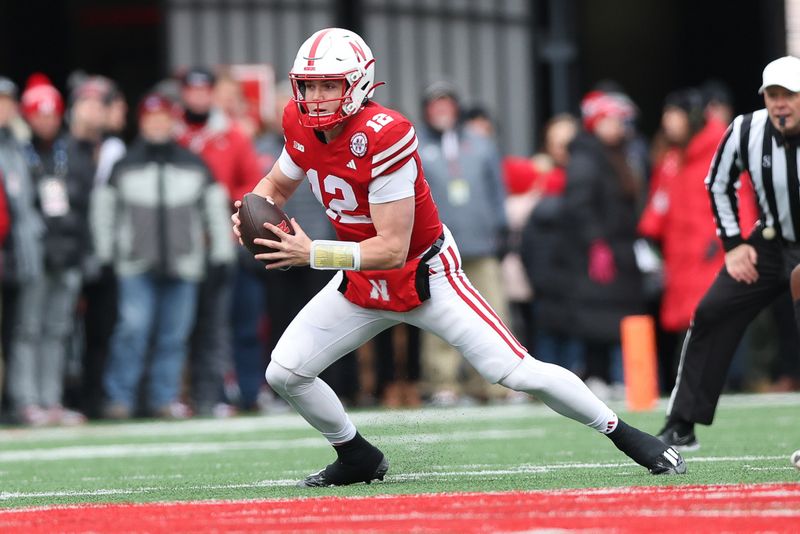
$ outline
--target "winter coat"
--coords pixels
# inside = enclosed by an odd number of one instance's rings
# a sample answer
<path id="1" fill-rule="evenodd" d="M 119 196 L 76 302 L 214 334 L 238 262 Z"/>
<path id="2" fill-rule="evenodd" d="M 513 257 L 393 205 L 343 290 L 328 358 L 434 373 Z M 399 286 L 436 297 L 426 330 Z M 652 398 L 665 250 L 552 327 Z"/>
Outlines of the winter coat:
<path id="1" fill-rule="evenodd" d="M 570 280 L 565 270 L 565 254 L 570 251 L 561 245 L 564 238 L 563 221 L 564 199 L 562 195 L 550 195 L 542 198 L 532 211 L 521 233 L 520 255 L 528 278 L 532 285 L 537 313 L 536 323 L 537 329 L 553 334 L 570 334 L 571 323 L 570 312 L 565 302 L 570 289 Z"/>
<path id="2" fill-rule="evenodd" d="M 724 263 L 724 250 L 717 236 L 708 194 L 704 183 L 717 147 L 727 127 L 719 121 L 711 119 L 690 141 L 686 148 L 673 148 L 667 151 L 655 167 L 648 201 L 639 222 L 638 231 L 643 236 L 659 242 L 664 259 L 664 289 L 661 303 L 660 320 L 665 331 L 679 332 L 687 329 L 696 307 Z M 743 229 L 750 229 L 757 219 L 754 193 L 749 180 L 743 180 L 739 191 L 740 223 Z"/>
<path id="3" fill-rule="evenodd" d="M 0 128 L 0 175 L 7 202 L 7 208 L 11 223 L 10 234 L 3 247 L 3 277 L 6 281 L 19 284 L 34 280 L 43 274 L 44 265 L 42 236 L 46 230 L 35 204 L 36 194 L 23 148 L 14 136 L 9 128 Z"/>
<path id="4" fill-rule="evenodd" d="M 96 167 L 94 161 L 94 144 L 77 140 L 71 136 L 65 134 L 47 147 L 36 138 L 27 148 L 27 155 L 37 193 L 37 206 L 46 228 L 44 239 L 45 266 L 50 270 L 59 270 L 80 267 L 92 248 L 92 241 L 88 220 L 89 204 L 93 186 Z"/>
<path id="5" fill-rule="evenodd" d="M 504 242 L 507 223 L 504 209 L 505 191 L 502 179 L 499 153 L 491 140 L 462 129 L 446 134 L 455 136 L 456 154 L 448 155 L 443 136 L 423 125 L 418 128 L 419 153 L 427 180 L 442 221 L 448 226 L 458 244 L 461 255 L 465 260 L 496 255 Z"/>
<path id="6" fill-rule="evenodd" d="M 562 274 L 566 280 L 565 304 L 571 332 L 581 339 L 596 342 L 618 342 L 620 338 L 620 322 L 624 316 L 642 313 L 644 309 L 641 274 L 637 266 L 634 251 L 637 219 L 637 200 L 633 193 L 624 191 L 619 178 L 619 170 L 624 161 L 621 151 L 615 154 L 592 135 L 582 131 L 571 144 L 561 219 L 562 237 L 558 243 L 558 257 L 563 266 Z M 611 248 L 616 273 L 610 282 L 604 283 L 593 280 L 589 275 L 589 247 L 601 240 Z"/>
<path id="7" fill-rule="evenodd" d="M 223 187 L 212 179 L 208 169 L 198 157 L 175 143 L 156 145 L 138 141 L 126 156 L 115 165 L 108 184 L 97 188 L 93 199 L 91 219 L 95 237 L 97 256 L 103 262 L 112 261 L 119 276 L 131 276 L 146 273 L 197 282 L 205 275 L 207 262 L 214 266 L 232 263 L 235 253 L 229 219 L 229 200 Z"/>

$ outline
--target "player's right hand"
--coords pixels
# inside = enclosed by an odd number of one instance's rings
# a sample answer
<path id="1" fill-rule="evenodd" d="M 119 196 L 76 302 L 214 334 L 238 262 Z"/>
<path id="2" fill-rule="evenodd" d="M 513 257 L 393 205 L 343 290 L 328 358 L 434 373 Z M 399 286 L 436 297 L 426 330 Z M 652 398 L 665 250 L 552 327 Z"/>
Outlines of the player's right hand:
<path id="1" fill-rule="evenodd" d="M 754 246 L 744 243 L 732 249 L 725 254 L 725 265 L 728 272 L 734 280 L 748 284 L 752 284 L 756 282 L 759 276 L 756 266 L 757 262 L 757 253 Z"/>
<path id="2" fill-rule="evenodd" d="M 236 200 L 234 203 L 234 207 L 236 208 L 236 212 L 231 215 L 231 219 L 233 223 L 233 231 L 239 241 L 240 245 L 244 245 L 239 228 L 241 224 L 241 221 L 239 217 L 239 210 L 242 204 L 241 200 Z"/>

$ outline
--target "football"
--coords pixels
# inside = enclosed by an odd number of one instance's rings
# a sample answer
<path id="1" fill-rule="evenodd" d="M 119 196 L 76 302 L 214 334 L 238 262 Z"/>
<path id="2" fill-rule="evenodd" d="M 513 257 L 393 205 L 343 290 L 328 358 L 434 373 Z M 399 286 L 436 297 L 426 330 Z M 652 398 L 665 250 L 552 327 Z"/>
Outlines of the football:
<path id="1" fill-rule="evenodd" d="M 295 234 L 290 219 L 286 213 L 271 201 L 255 193 L 246 193 L 242 200 L 242 204 L 239 209 L 240 225 L 240 231 L 243 244 L 253 255 L 268 252 L 274 252 L 274 250 L 264 246 L 255 244 L 253 239 L 260 238 L 276 241 L 280 241 L 276 235 L 262 225 L 268 222 L 280 228 L 288 234 Z"/>
<path id="2" fill-rule="evenodd" d="M 800 469 L 800 450 L 798 450 L 791 454 L 791 462 L 799 471 Z"/>

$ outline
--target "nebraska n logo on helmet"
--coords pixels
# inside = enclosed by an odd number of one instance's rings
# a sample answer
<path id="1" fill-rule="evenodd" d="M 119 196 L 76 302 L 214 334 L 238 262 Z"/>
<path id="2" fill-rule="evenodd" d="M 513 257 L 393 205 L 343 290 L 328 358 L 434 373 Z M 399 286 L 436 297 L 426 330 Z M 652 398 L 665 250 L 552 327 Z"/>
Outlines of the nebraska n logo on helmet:
<path id="1" fill-rule="evenodd" d="M 293 88 L 293 100 L 298 105 L 300 122 L 303 126 L 323 130 L 330 129 L 356 113 L 363 107 L 376 88 L 384 83 L 375 83 L 375 60 L 370 49 L 359 35 L 349 30 L 338 28 L 327 28 L 316 32 L 301 45 L 289 75 Z M 312 80 L 343 80 L 341 95 L 334 99 L 309 101 L 305 99 L 305 83 Z M 339 107 L 334 112 L 321 112 L 320 103 L 339 101 Z"/>

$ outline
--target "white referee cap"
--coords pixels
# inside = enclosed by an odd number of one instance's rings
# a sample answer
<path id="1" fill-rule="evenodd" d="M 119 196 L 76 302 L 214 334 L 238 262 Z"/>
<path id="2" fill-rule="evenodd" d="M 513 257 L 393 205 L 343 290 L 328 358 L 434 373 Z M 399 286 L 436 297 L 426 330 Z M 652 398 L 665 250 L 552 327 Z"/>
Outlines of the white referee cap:
<path id="1" fill-rule="evenodd" d="M 759 90 L 759 94 L 763 93 L 766 88 L 774 85 L 783 87 L 793 92 L 800 92 L 800 58 L 792 56 L 785 56 L 770 62 L 763 70 L 762 84 Z"/>

